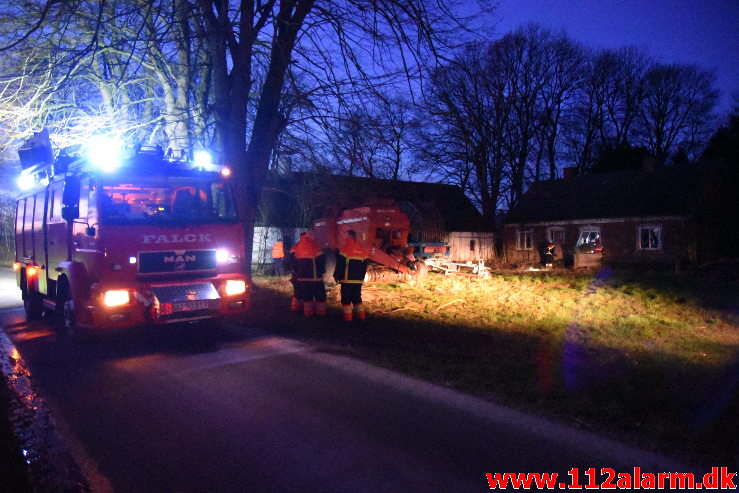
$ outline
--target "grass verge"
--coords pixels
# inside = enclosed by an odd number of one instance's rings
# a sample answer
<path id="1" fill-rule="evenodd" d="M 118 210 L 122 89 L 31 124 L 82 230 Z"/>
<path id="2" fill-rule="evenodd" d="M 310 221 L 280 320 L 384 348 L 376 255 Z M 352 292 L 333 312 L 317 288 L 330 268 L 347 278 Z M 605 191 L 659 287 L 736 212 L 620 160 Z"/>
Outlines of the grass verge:
<path id="1" fill-rule="evenodd" d="M 737 321 L 737 280 L 682 276 L 641 276 L 603 271 L 594 276 L 565 273 L 498 274 L 486 280 L 430 275 L 421 286 L 390 284 L 365 285 L 364 298 L 371 315 L 365 323 L 343 324 L 338 311 L 338 287 L 329 287 L 330 313 L 325 319 L 307 319 L 288 313 L 291 286 L 286 279 L 257 278 L 250 320 L 283 334 L 320 344 L 327 350 L 345 353 L 404 373 L 525 410 L 533 411 L 620 438 L 639 446 L 706 463 L 735 464 L 739 447 L 739 332 Z"/>

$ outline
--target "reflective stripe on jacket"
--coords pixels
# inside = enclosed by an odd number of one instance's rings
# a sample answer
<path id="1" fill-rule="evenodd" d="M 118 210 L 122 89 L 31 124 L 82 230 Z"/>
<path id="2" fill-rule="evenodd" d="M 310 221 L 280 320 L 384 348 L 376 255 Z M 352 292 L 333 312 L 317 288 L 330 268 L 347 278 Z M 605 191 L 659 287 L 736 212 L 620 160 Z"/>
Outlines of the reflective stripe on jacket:
<path id="1" fill-rule="evenodd" d="M 291 268 L 297 282 L 311 281 L 322 281 L 325 270 L 325 257 L 321 248 L 315 241 L 304 237 L 290 250 L 291 256 L 290 255 Z"/>
<path id="2" fill-rule="evenodd" d="M 344 283 L 363 283 L 366 272 L 369 252 L 355 240 L 348 240 L 338 253 L 336 267 L 334 273 L 334 277 L 337 282 Z"/>

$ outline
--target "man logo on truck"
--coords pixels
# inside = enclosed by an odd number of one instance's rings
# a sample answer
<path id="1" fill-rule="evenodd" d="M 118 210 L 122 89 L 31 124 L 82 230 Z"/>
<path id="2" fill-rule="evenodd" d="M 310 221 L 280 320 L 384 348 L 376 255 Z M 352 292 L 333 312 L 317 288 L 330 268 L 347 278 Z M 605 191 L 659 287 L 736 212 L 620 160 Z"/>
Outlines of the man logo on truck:
<path id="1" fill-rule="evenodd" d="M 186 264 L 189 262 L 196 262 L 196 255 L 185 255 L 180 254 L 176 255 L 168 255 L 163 258 L 165 264 L 168 263 L 175 263 L 175 271 L 182 271 L 186 270 Z"/>
<path id="2" fill-rule="evenodd" d="M 196 262 L 196 255 L 178 255 L 176 256 L 172 255 L 170 256 L 164 256 L 164 263 L 177 263 Z"/>

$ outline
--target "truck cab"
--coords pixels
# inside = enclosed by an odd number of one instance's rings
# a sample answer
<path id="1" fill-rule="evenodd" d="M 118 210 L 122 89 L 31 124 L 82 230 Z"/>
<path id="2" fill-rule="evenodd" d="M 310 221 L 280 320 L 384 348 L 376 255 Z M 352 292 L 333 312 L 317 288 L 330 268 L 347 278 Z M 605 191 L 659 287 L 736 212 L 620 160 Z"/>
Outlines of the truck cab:
<path id="1" fill-rule="evenodd" d="M 246 311 L 249 305 L 249 281 L 244 275 L 245 254 L 242 225 L 238 217 L 228 181 L 228 169 L 216 165 L 166 159 L 160 152 L 138 153 L 113 164 L 98 167 L 89 158 L 61 159 L 50 165 L 38 164 L 25 169 L 21 176 L 29 187 L 16 202 L 16 257 L 14 266 L 28 318 L 37 318 L 45 311 L 54 313 L 61 326 L 72 335 L 117 328 L 217 318 Z"/>

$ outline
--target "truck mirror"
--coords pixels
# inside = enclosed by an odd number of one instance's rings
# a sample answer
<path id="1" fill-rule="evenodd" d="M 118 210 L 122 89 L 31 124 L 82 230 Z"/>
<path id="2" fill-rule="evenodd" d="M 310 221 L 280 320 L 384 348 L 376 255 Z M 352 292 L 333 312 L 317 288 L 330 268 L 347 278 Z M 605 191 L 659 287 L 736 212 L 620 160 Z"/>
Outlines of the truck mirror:
<path id="1" fill-rule="evenodd" d="M 79 176 L 67 176 L 65 182 L 63 192 L 62 202 L 64 206 L 71 206 L 75 207 L 79 204 L 81 185 Z"/>
<path id="2" fill-rule="evenodd" d="M 79 217 L 79 206 L 63 206 L 61 211 L 63 219 L 67 221 L 72 221 Z"/>

